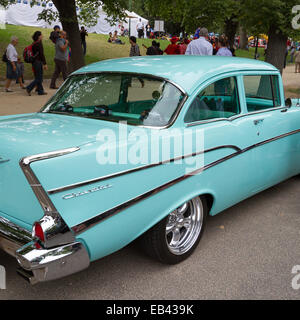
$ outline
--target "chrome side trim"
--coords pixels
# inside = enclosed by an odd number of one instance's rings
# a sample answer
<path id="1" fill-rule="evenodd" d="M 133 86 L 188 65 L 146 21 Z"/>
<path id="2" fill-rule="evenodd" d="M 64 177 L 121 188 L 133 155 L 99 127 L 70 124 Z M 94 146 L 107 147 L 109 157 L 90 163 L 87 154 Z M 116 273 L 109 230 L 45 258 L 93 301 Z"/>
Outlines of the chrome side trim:
<path id="1" fill-rule="evenodd" d="M 0 248 L 12 256 L 15 256 L 16 250 L 18 249 L 22 246 L 31 241 L 32 241 L 31 233 L 25 229 L 24 229 L 20 227 L 8 220 L 0 216 Z"/>
<path id="2" fill-rule="evenodd" d="M 279 106 L 281 107 L 272 108 L 264 110 L 258 111 L 248 112 L 250 113 L 236 115 L 229 118 L 220 118 L 205 120 L 198 121 L 190 123 L 186 123 L 186 127 L 191 127 L 203 124 L 211 123 L 213 122 L 226 121 L 231 122 L 237 119 L 242 118 L 248 116 L 270 112 L 280 110 L 287 109 L 286 105 L 285 107 Z"/>
<path id="3" fill-rule="evenodd" d="M 261 142 L 253 145 L 242 150 L 242 149 L 211 163 L 192 172 L 175 179 L 164 184 L 147 192 L 140 195 L 130 200 L 99 214 L 92 218 L 72 227 L 73 232 L 78 235 L 84 232 L 98 224 L 103 221 L 111 217 L 132 206 L 141 201 L 178 183 L 198 174 L 215 166 L 232 158 L 251 150 L 255 148 L 263 145 L 286 137 L 295 134 L 300 133 L 300 129 L 293 131 Z"/>
<path id="4" fill-rule="evenodd" d="M 78 151 L 80 148 L 76 147 L 67 149 L 35 155 L 22 158 L 19 163 L 21 168 L 44 212 L 44 216 L 39 222 L 45 234 L 45 241 L 44 245 L 47 249 L 55 246 L 69 243 L 74 242 L 75 238 L 72 232 L 66 224 L 61 216 L 48 196 L 46 192 L 31 168 L 31 163 L 44 160 L 62 156 Z"/>
<path id="5" fill-rule="evenodd" d="M 300 129 L 298 129 L 293 131 L 292 131 L 288 133 L 283 134 L 276 137 L 271 138 L 253 145 L 246 148 L 241 151 L 243 153 L 248 151 L 252 149 L 263 145 L 280 139 L 299 133 L 300 133 Z"/>
<path id="6" fill-rule="evenodd" d="M 128 174 L 148 169 L 169 163 L 172 163 L 177 161 L 186 159 L 192 157 L 198 156 L 198 155 L 210 152 L 221 149 L 233 149 L 236 151 L 240 151 L 242 150 L 238 147 L 233 145 L 223 145 L 225 146 L 220 146 L 202 151 L 193 153 L 192 154 L 180 156 L 172 159 L 163 161 L 148 165 L 142 166 L 135 168 L 118 172 L 113 174 L 100 177 L 76 183 L 66 186 L 64 186 L 47 191 L 49 195 L 51 195 L 69 190 L 85 186 L 91 184 L 102 182 L 102 181 L 118 177 Z"/>

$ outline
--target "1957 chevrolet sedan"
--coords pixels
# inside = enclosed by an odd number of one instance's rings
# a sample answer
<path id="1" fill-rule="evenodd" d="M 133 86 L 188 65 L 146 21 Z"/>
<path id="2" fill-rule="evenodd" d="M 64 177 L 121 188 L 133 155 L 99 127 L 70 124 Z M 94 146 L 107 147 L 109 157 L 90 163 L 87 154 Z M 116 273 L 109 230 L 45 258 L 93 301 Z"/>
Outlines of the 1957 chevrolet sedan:
<path id="1" fill-rule="evenodd" d="M 280 72 L 271 65 L 253 60 L 223 57 L 174 56 L 153 56 L 109 60 L 87 66 L 72 74 L 39 113 L 0 117 L 0 247 L 16 258 L 20 266 L 17 272 L 33 284 L 66 276 L 87 268 L 90 262 L 115 252 L 139 237 L 147 253 L 164 263 L 175 264 L 185 259 L 194 251 L 202 236 L 207 216 L 214 215 L 235 204 L 300 172 L 300 106 L 297 100 L 285 100 Z"/>

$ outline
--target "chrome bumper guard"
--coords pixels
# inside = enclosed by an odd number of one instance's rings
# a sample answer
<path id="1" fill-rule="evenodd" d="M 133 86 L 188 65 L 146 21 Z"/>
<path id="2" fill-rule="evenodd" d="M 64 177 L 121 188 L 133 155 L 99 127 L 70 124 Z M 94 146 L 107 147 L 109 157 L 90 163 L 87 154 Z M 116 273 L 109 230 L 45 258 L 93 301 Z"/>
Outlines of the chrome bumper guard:
<path id="1" fill-rule="evenodd" d="M 85 247 L 81 242 L 77 242 L 49 249 L 37 249 L 37 248 L 29 232 L 17 226 L 4 218 L 0 217 L 0 248 L 16 258 L 21 267 L 17 270 L 19 274 L 32 284 L 58 279 L 80 271 L 88 267 L 90 263 L 89 255 Z"/>

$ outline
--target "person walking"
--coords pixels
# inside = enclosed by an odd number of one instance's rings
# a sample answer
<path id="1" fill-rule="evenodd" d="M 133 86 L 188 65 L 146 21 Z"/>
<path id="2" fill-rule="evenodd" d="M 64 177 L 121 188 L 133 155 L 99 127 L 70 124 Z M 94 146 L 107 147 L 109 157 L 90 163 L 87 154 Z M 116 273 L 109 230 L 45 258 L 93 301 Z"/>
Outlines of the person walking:
<path id="1" fill-rule="evenodd" d="M 49 38 L 55 45 L 56 43 L 56 42 L 59 37 L 60 27 L 59 25 L 55 25 L 54 28 L 54 29 L 51 33 Z"/>
<path id="2" fill-rule="evenodd" d="M 139 47 L 137 43 L 136 44 L 137 40 L 136 37 L 132 36 L 131 35 L 130 40 L 131 47 L 129 56 L 131 57 L 136 56 L 141 56 Z"/>
<path id="3" fill-rule="evenodd" d="M 136 30 L 137 28 L 138 38 L 143 38 L 144 36 L 144 26 L 140 17 L 138 24 L 137 22 Z"/>
<path id="4" fill-rule="evenodd" d="M 67 39 L 66 40 L 67 34 L 64 30 L 60 31 L 60 36 L 56 43 L 55 49 L 56 51 L 54 60 L 55 64 L 55 70 L 52 76 L 50 87 L 50 89 L 58 89 L 58 87 L 56 87 L 56 81 L 60 74 L 61 72 L 64 80 L 66 80 L 67 76 L 67 69 L 68 53 L 68 49 L 69 43 Z"/>
<path id="5" fill-rule="evenodd" d="M 81 42 L 83 50 L 83 54 L 86 55 L 87 46 L 86 41 L 86 36 L 88 36 L 88 32 L 87 31 L 84 27 L 83 25 L 81 28 L 80 34 L 81 38 Z"/>
<path id="6" fill-rule="evenodd" d="M 7 69 L 6 76 L 5 91 L 8 92 L 13 92 L 10 88 L 10 87 L 12 80 L 17 80 L 20 85 L 21 88 L 25 89 L 24 85 L 23 85 L 20 67 L 17 63 L 18 59 L 18 54 L 15 47 L 18 43 L 18 38 L 14 36 L 11 37 L 11 42 L 8 46 L 6 50 L 6 61 Z"/>
<path id="7" fill-rule="evenodd" d="M 35 79 L 26 87 L 26 90 L 29 96 L 31 95 L 31 92 L 36 86 L 37 88 L 38 95 L 44 95 L 48 94 L 44 91 L 43 84 L 43 70 L 48 70 L 46 59 L 44 54 L 44 50 L 42 42 L 43 36 L 41 32 L 40 31 L 36 31 L 33 36 L 32 38 L 34 42 L 32 46 L 32 51 L 34 58 L 32 65 L 33 70 Z"/>
<path id="8" fill-rule="evenodd" d="M 219 56 L 228 56 L 232 57 L 233 56 L 232 52 L 228 49 L 227 44 L 226 38 L 222 37 L 219 38 L 219 43 L 220 47 L 217 52 L 216 55 Z"/>
<path id="9" fill-rule="evenodd" d="M 18 57 L 17 66 L 17 67 L 20 71 L 20 77 L 23 84 L 23 86 L 25 82 L 24 79 L 25 72 L 25 68 L 24 64 L 21 59 L 22 58 Z M 16 81 L 17 85 L 19 82 L 19 77 Z M 21 87 L 25 89 L 25 87 L 23 87 L 25 86 Z"/>
<path id="10" fill-rule="evenodd" d="M 295 59 L 295 73 L 300 73 L 300 51 L 296 51 L 294 55 Z"/>
<path id="11" fill-rule="evenodd" d="M 213 54 L 213 48 L 212 44 L 208 41 L 207 42 L 208 36 L 208 30 L 205 28 L 201 28 L 199 32 L 199 39 L 194 40 L 190 42 L 185 53 L 185 55 L 193 55 L 208 56 Z"/>
<path id="12" fill-rule="evenodd" d="M 146 36 L 149 40 L 151 32 L 151 27 L 149 23 L 148 24 L 146 27 Z"/>
<path id="13" fill-rule="evenodd" d="M 291 47 L 290 56 L 290 63 L 293 63 L 294 53 L 295 55 L 296 49 L 294 45 Z"/>

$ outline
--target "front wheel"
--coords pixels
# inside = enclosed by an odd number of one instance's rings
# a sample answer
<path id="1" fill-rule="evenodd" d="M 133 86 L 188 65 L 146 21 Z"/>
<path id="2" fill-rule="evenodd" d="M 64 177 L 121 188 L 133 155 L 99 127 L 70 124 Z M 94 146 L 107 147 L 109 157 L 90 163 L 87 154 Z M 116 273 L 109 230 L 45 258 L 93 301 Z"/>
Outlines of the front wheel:
<path id="1" fill-rule="evenodd" d="M 148 231 L 142 238 L 143 247 L 148 254 L 162 262 L 168 264 L 175 264 L 181 262 L 191 255 L 197 246 L 202 236 L 204 229 L 208 211 L 205 197 L 199 196 L 201 197 L 196 197 L 184 204 L 172 212 L 164 219 Z"/>

